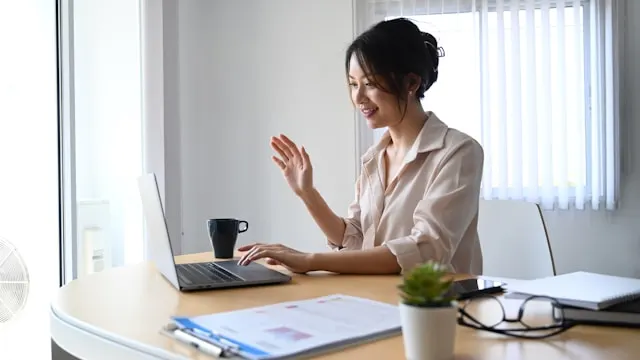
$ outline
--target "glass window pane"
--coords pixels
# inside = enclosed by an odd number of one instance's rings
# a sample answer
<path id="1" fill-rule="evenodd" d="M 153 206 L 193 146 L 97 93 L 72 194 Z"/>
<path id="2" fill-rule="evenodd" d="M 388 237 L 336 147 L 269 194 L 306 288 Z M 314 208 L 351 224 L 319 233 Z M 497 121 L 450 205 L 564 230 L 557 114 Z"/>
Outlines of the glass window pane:
<path id="1" fill-rule="evenodd" d="M 141 261 L 143 245 L 142 220 L 136 181 L 142 170 L 141 78 L 139 2 L 128 0 L 94 0 L 74 2 L 73 15 L 73 52 L 74 110 L 76 221 L 76 275 L 80 277 L 124 264 Z"/>

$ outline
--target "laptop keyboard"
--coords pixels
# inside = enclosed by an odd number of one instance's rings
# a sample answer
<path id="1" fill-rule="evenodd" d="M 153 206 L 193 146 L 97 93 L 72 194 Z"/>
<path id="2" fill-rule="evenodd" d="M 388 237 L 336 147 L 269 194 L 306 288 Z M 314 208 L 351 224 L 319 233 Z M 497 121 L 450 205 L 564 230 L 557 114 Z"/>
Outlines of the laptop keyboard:
<path id="1" fill-rule="evenodd" d="M 224 283 L 242 281 L 242 278 L 226 270 L 211 263 L 195 263 L 193 264 L 182 264 L 177 266 L 177 270 L 178 276 L 182 282 L 189 284 L 208 283 Z"/>

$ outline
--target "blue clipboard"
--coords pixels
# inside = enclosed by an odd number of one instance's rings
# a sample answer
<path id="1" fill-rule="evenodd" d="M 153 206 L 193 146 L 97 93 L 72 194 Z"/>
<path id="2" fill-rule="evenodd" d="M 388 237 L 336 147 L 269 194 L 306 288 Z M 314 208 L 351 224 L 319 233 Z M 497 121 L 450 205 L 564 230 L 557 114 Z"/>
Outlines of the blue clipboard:
<path id="1" fill-rule="evenodd" d="M 235 314 L 231 312 L 190 317 L 186 316 L 172 316 L 164 333 L 170 336 L 192 348 L 216 358 L 228 358 L 252 360 L 289 360 L 313 357 L 323 353 L 334 352 L 346 348 L 401 334 L 401 325 L 396 306 L 366 299 L 339 294 L 326 296 L 294 302 L 287 302 L 242 310 Z M 362 320 L 364 324 L 369 324 L 366 317 L 371 306 L 373 312 L 379 312 L 386 317 L 387 321 L 384 327 L 377 327 L 368 330 L 350 327 L 344 333 L 330 334 L 324 338 L 288 347 L 289 343 L 272 343 L 268 340 L 264 340 L 258 335 L 248 334 L 255 330 L 252 326 L 257 326 L 249 321 L 245 323 L 232 323 L 236 321 L 242 321 L 244 316 L 249 316 L 257 310 L 268 310 L 309 306 L 312 310 L 314 306 L 336 306 L 328 300 L 335 301 L 345 301 L 363 311 L 354 318 Z M 232 322 L 227 325 L 236 332 L 224 331 L 224 322 Z M 286 317 L 291 315 L 283 315 L 283 325 L 294 321 Z M 323 326 L 331 327 L 332 323 L 322 322 Z M 240 325 L 248 324 L 248 328 Z M 242 335 L 243 330 L 248 333 Z M 269 335 L 268 330 L 265 334 Z"/>
<path id="2" fill-rule="evenodd" d="M 214 357 L 221 358 L 238 357 L 250 360 L 257 360 L 271 358 L 272 354 L 219 334 L 216 334 L 193 322 L 185 317 L 175 317 L 171 319 L 175 322 L 169 324 L 163 328 L 163 333 L 175 339 L 188 346 L 192 347 L 201 352 Z"/>

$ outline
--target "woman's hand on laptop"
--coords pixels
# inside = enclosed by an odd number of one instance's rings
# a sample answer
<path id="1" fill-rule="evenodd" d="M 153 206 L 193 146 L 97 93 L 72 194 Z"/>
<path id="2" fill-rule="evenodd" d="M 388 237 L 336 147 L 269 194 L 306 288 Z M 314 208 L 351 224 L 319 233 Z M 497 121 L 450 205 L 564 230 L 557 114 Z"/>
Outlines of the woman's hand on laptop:
<path id="1" fill-rule="evenodd" d="M 266 244 L 256 243 L 237 248 L 240 252 L 246 252 L 237 264 L 245 266 L 259 259 L 266 259 L 266 262 L 271 265 L 281 265 L 293 272 L 298 273 L 305 273 L 311 270 L 311 254 L 298 251 L 280 244 Z"/>

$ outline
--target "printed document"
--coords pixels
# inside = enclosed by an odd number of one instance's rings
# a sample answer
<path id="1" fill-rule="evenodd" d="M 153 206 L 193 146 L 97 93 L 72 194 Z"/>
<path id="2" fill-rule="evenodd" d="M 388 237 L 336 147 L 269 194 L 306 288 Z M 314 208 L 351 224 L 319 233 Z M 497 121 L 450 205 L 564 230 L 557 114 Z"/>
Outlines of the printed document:
<path id="1" fill-rule="evenodd" d="M 339 294 L 307 300 L 288 302 L 243 310 L 187 318 L 189 321 L 219 336 L 223 337 L 243 346 L 261 350 L 266 355 L 255 358 L 273 358 L 305 352 L 338 344 L 345 345 L 350 343 L 377 337 L 385 334 L 389 335 L 399 333 L 401 327 L 398 307 L 396 306 L 367 299 Z"/>

